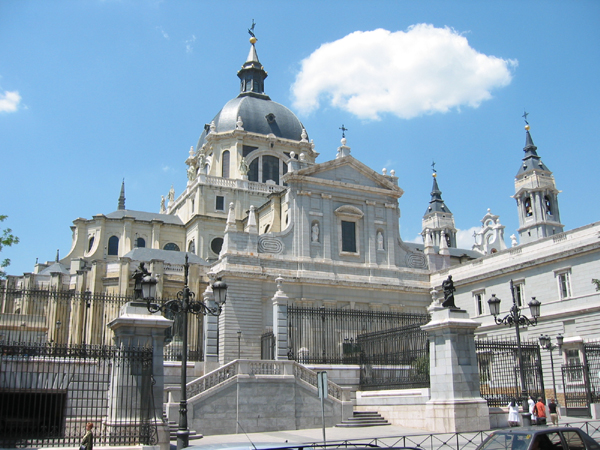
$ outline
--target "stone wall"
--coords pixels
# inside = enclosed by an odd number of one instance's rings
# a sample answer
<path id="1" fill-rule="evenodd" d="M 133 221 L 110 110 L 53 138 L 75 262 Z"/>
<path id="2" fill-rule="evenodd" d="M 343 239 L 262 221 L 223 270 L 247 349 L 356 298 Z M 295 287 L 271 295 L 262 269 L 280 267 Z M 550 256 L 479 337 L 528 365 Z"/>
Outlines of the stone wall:
<path id="1" fill-rule="evenodd" d="M 276 376 L 239 374 L 225 382 L 190 399 L 188 406 L 188 420 L 190 429 L 205 435 L 226 434 L 289 430 L 322 427 L 321 404 L 315 387 L 291 375 L 280 375 Z M 352 403 L 339 401 L 330 396 L 325 402 L 325 424 L 328 428 L 341 422 L 343 417 L 352 415 Z M 170 420 L 176 420 L 177 404 L 170 404 Z"/>

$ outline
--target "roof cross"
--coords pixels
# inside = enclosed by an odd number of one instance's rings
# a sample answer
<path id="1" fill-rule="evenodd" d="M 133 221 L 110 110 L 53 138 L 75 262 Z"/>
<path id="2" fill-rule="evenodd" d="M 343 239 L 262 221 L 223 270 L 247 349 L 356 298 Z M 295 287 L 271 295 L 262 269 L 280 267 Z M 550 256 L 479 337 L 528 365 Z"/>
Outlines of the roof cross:
<path id="1" fill-rule="evenodd" d="M 431 164 L 433 172 L 436 173 L 437 171 L 435 169 L 435 163 L 436 165 L 435 161 L 432 161 L 432 164 Z"/>
<path id="2" fill-rule="evenodd" d="M 529 125 L 527 118 L 527 117 L 529 114 L 529 112 L 528 114 L 525 110 L 524 113 L 522 117 L 523 117 L 526 124 Z"/>
<path id="3" fill-rule="evenodd" d="M 342 138 L 345 138 L 345 131 L 349 131 L 348 130 L 342 123 L 342 126 L 338 129 L 342 130 Z"/>

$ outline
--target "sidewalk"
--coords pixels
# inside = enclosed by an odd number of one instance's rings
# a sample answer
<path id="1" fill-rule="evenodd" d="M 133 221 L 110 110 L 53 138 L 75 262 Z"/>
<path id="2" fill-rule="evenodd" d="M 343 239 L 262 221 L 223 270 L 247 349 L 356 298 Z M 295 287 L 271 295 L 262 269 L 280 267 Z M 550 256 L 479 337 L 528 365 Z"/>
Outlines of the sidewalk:
<path id="1" fill-rule="evenodd" d="M 281 443 L 310 443 L 323 441 L 323 431 L 321 427 L 312 429 L 294 430 L 254 433 L 244 434 L 241 428 L 238 434 L 230 434 L 206 436 L 201 439 L 190 440 L 190 446 L 199 446 L 219 444 L 238 443 Z M 376 439 L 398 437 L 412 435 L 428 435 L 433 433 L 427 430 L 391 425 L 386 426 L 379 426 L 355 428 L 337 427 L 329 427 L 325 429 L 325 435 L 327 442 L 350 440 L 362 440 L 366 442 Z M 574 424 L 593 420 L 577 417 L 571 417 L 563 416 L 559 421 L 559 427 L 568 424 Z"/>
<path id="2" fill-rule="evenodd" d="M 232 443 L 281 443 L 283 446 L 286 443 L 302 443 L 323 442 L 323 428 L 313 428 L 315 429 L 292 430 L 272 432 L 252 433 L 244 434 L 240 429 L 238 434 L 216 435 L 206 436 L 201 439 L 191 440 L 190 445 L 201 445 Z M 426 430 L 390 425 L 380 426 L 354 428 L 338 427 L 331 427 L 325 428 L 325 436 L 327 441 L 360 440 L 370 441 L 375 438 L 393 437 L 407 435 L 430 434 Z"/>

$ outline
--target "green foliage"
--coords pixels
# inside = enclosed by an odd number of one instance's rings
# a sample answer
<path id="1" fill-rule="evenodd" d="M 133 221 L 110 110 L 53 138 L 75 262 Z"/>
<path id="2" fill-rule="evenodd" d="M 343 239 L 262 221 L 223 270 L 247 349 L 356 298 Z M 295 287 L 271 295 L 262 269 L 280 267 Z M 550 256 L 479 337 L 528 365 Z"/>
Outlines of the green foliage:
<path id="1" fill-rule="evenodd" d="M 600 291 L 600 279 L 592 279 L 592 284 L 595 284 L 596 286 L 596 291 Z"/>
<path id="2" fill-rule="evenodd" d="M 4 247 L 9 247 L 19 243 L 19 238 L 13 235 L 11 228 L 7 228 L 3 230 L 0 236 L 0 253 Z M 10 265 L 10 259 L 6 258 L 0 262 L 0 278 L 4 278 L 6 275 L 6 271 L 2 270 Z M 4 215 L 0 215 L 0 222 L 3 222 L 8 216 Z"/>
<path id="3" fill-rule="evenodd" d="M 411 366 L 418 372 L 416 373 L 422 374 L 429 375 L 430 363 L 430 359 L 428 355 L 426 355 L 418 358 L 414 360 L 411 364 Z"/>

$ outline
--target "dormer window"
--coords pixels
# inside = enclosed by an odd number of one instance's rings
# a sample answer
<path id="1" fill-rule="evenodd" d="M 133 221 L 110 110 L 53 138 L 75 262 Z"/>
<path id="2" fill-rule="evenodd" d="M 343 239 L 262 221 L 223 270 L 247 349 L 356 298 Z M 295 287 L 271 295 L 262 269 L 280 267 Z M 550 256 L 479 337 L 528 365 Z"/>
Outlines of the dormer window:
<path id="1" fill-rule="evenodd" d="M 270 113 L 265 116 L 265 117 L 268 123 L 271 124 L 275 122 L 275 120 L 276 116 L 272 113 Z"/>

